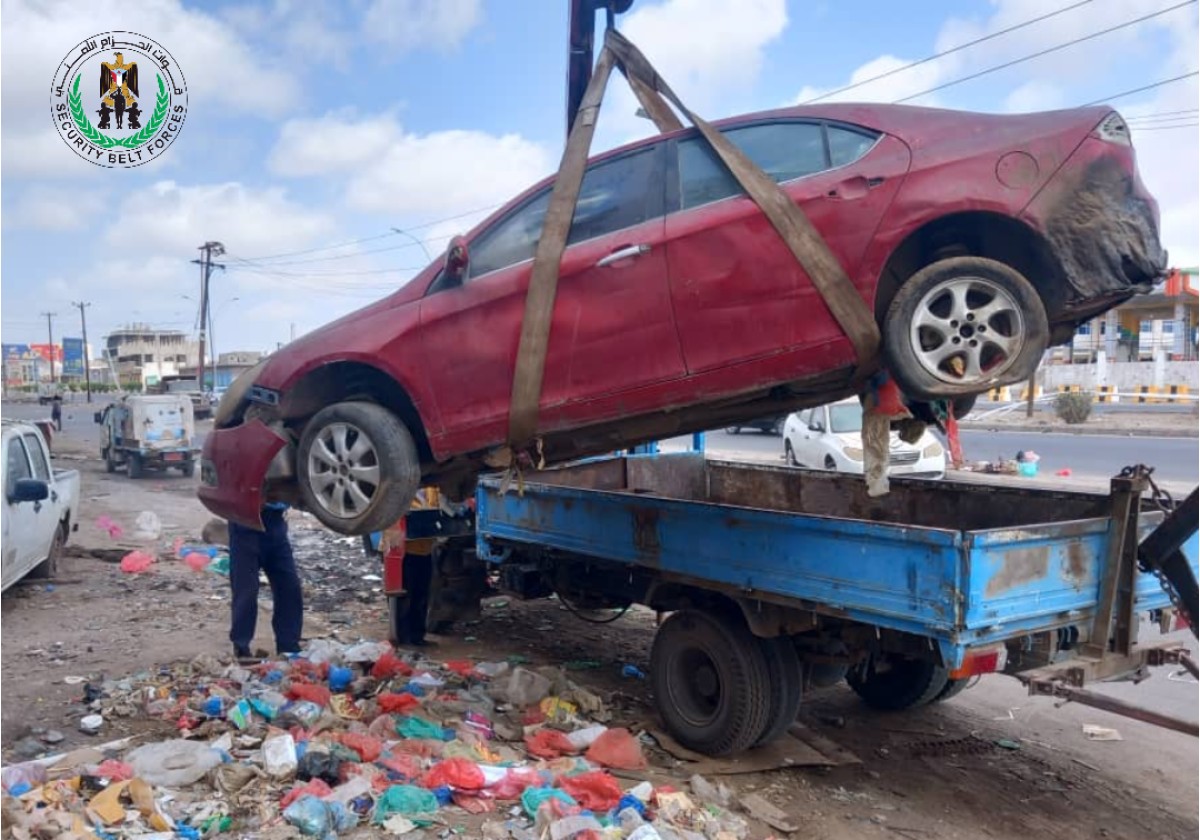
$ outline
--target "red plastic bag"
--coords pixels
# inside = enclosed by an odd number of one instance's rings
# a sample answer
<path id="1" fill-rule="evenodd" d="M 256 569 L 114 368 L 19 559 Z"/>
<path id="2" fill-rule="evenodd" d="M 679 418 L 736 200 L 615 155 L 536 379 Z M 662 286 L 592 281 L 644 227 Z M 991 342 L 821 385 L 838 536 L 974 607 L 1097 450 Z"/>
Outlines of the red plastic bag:
<path id="1" fill-rule="evenodd" d="M 340 743 L 356 752 L 364 762 L 373 762 L 380 757 L 384 744 L 378 739 L 367 735 L 351 732 L 344 732 L 339 739 Z"/>
<path id="2" fill-rule="evenodd" d="M 310 701 L 324 707 L 329 705 L 331 698 L 331 693 L 326 686 L 297 682 L 293 682 L 286 691 L 286 695 L 289 699 Z"/>
<path id="3" fill-rule="evenodd" d="M 412 667 L 407 664 L 393 653 L 389 651 L 379 658 L 372 667 L 371 676 L 380 680 L 385 680 L 397 676 L 410 676 L 413 672 Z"/>
<path id="4" fill-rule="evenodd" d="M 586 809 L 598 812 L 607 812 L 616 806 L 621 798 L 622 792 L 616 779 L 603 770 L 597 770 L 573 776 L 563 776 L 559 782 L 559 787 L 567 793 Z"/>
<path id="5" fill-rule="evenodd" d="M 551 729 L 541 729 L 525 737 L 526 747 L 531 754 L 540 758 L 549 759 L 559 758 L 564 755 L 574 754 L 578 751 L 563 732 Z"/>
<path id="6" fill-rule="evenodd" d="M 471 676 L 474 672 L 474 663 L 463 660 L 447 661 L 444 666 L 448 670 L 465 678 Z"/>
<path id="7" fill-rule="evenodd" d="M 197 552 L 191 552 L 183 557 L 183 562 L 192 570 L 196 572 L 202 572 L 210 563 L 211 559 L 208 555 Z"/>
<path id="8" fill-rule="evenodd" d="M 544 783 L 543 777 L 536 771 L 531 768 L 514 768 L 508 770 L 504 778 L 487 790 L 495 799 L 504 801 L 519 800 L 522 794 L 528 787 L 541 787 Z"/>
<path id="9" fill-rule="evenodd" d="M 453 792 L 452 797 L 453 803 L 467 812 L 476 815 L 494 811 L 496 806 L 494 800 L 460 792 Z"/>
<path id="10" fill-rule="evenodd" d="M 416 755 L 404 753 L 397 754 L 389 753 L 378 758 L 376 763 L 384 768 L 389 778 L 402 783 L 409 783 L 415 781 L 421 776 L 423 771 L 421 759 Z"/>
<path id="11" fill-rule="evenodd" d="M 106 778 L 114 782 L 125 781 L 133 778 L 134 772 L 132 766 L 123 762 L 112 759 L 105 759 L 98 767 L 94 775 L 101 778 Z"/>
<path id="12" fill-rule="evenodd" d="M 149 570 L 156 560 L 154 556 L 139 550 L 135 550 L 125 555 L 120 562 L 120 568 L 122 572 L 133 574 L 138 574 L 143 573 Z"/>
<path id="13" fill-rule="evenodd" d="M 332 793 L 332 790 L 327 783 L 318 778 L 313 778 L 303 785 L 295 786 L 285 794 L 280 803 L 280 808 L 286 808 L 294 801 L 305 795 L 311 795 L 321 798 Z"/>
<path id="14" fill-rule="evenodd" d="M 389 714 L 397 713 L 404 714 L 420 705 L 420 701 L 408 692 L 401 693 L 391 693 L 380 695 L 377 699 L 378 706 L 381 712 Z"/>
<path id="15" fill-rule="evenodd" d="M 612 728 L 602 733 L 586 752 L 586 759 L 608 767 L 629 770 L 640 770 L 648 767 L 640 745 L 628 730 L 623 728 Z"/>
<path id="16" fill-rule="evenodd" d="M 422 777 L 420 785 L 429 789 L 447 786 L 457 790 L 481 790 L 485 785 L 484 773 L 475 762 L 467 758 L 453 757 L 441 761 Z"/>

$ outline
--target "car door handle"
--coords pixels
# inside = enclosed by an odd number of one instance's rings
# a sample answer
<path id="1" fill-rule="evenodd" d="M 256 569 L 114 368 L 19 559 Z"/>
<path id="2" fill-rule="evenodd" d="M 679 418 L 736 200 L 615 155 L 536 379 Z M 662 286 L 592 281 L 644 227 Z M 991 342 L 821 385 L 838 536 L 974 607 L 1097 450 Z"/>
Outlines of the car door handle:
<path id="1" fill-rule="evenodd" d="M 622 260 L 634 258 L 645 254 L 651 251 L 651 246 L 647 244 L 637 244 L 618 249 L 603 257 L 595 263 L 595 267 L 606 267 Z"/>
<path id="2" fill-rule="evenodd" d="M 854 176 L 839 183 L 833 188 L 828 191 L 827 196 L 832 198 L 847 199 L 856 199 L 865 196 L 870 190 L 883 184 L 885 180 L 883 177 L 874 177 Z"/>

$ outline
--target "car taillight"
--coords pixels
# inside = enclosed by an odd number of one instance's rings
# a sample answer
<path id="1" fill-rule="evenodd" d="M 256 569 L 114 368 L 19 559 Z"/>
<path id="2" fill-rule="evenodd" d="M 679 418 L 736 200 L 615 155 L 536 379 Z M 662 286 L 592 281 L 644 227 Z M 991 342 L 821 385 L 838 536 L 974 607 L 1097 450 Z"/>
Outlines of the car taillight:
<path id="1" fill-rule="evenodd" d="M 1130 129 L 1120 114 L 1113 112 L 1106 117 L 1099 125 L 1094 132 L 1096 136 L 1103 140 L 1121 145 L 1132 146 Z"/>
<path id="2" fill-rule="evenodd" d="M 968 650 L 965 655 L 962 665 L 957 668 L 951 670 L 949 675 L 951 679 L 960 679 L 972 676 L 999 671 L 1005 667 L 1007 659 L 1007 648 L 1003 643 L 990 646 Z"/>

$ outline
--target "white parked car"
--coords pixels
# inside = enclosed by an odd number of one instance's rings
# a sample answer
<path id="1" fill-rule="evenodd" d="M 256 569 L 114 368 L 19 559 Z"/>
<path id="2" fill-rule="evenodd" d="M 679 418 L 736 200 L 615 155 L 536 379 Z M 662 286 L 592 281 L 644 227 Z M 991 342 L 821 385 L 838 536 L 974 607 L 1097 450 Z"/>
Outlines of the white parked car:
<path id="1" fill-rule="evenodd" d="M 863 411 L 857 397 L 838 402 L 790 414 L 784 427 L 784 454 L 788 465 L 859 474 L 864 473 L 862 433 Z M 946 454 L 943 446 L 928 429 L 914 446 L 903 442 L 896 431 L 891 432 L 889 474 L 926 478 L 943 478 L 946 470 Z"/>
<path id="2" fill-rule="evenodd" d="M 0 422 L 1 439 L 4 454 L 2 479 L 4 488 L 2 534 L 2 590 L 24 577 L 52 577 L 66 541 L 76 524 L 80 477 L 78 471 L 53 469 L 49 450 L 41 432 L 36 425 L 7 419 Z"/>

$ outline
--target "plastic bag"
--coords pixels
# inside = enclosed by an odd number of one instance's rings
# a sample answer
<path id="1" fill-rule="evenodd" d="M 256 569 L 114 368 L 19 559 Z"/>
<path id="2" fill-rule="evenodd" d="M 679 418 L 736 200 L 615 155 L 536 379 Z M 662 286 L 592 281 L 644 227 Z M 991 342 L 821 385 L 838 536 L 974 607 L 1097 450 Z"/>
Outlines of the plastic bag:
<path id="1" fill-rule="evenodd" d="M 447 786 L 457 790 L 479 790 L 485 787 L 484 774 L 475 762 L 465 758 L 449 758 L 440 762 L 421 778 L 420 784 L 424 787 L 431 789 Z"/>
<path id="2" fill-rule="evenodd" d="M 530 768 L 512 768 L 507 771 L 502 780 L 488 788 L 489 793 L 497 800 L 511 801 L 520 799 L 525 790 L 532 787 L 541 787 L 545 785 L 547 780 L 537 771 Z"/>
<path id="3" fill-rule="evenodd" d="M 391 646 L 386 642 L 361 642 L 347 647 L 343 654 L 344 661 L 348 663 L 373 663 L 392 652 Z"/>
<path id="4" fill-rule="evenodd" d="M 413 668 L 389 650 L 377 659 L 371 670 L 370 675 L 378 680 L 386 680 L 398 676 L 410 676 L 413 672 Z"/>
<path id="5" fill-rule="evenodd" d="M 542 728 L 525 738 L 526 747 L 531 754 L 539 758 L 552 759 L 577 753 L 578 749 L 574 746 L 565 733 L 557 730 Z"/>
<path id="6" fill-rule="evenodd" d="M 398 814 L 419 823 L 428 821 L 420 818 L 436 813 L 438 809 L 438 800 L 433 792 L 413 785 L 392 785 L 377 799 L 373 821 L 378 824 L 383 824 L 390 816 Z"/>
<path id="7" fill-rule="evenodd" d="M 475 669 L 474 663 L 464 660 L 453 660 L 444 663 L 444 667 L 448 670 L 462 677 L 467 678 L 471 676 Z"/>
<path id="8" fill-rule="evenodd" d="M 135 550 L 125 555 L 120 562 L 120 568 L 122 572 L 130 574 L 139 574 L 148 571 L 155 562 L 155 556 L 139 550 Z"/>
<path id="9" fill-rule="evenodd" d="M 503 693 L 508 702 L 517 707 L 524 707 L 536 704 L 550 693 L 552 686 L 550 680 L 535 672 L 522 668 L 515 668 L 504 685 Z"/>
<path id="10" fill-rule="evenodd" d="M 440 726 L 422 718 L 410 716 L 401 717 L 396 729 L 397 734 L 406 739 L 415 739 L 446 740 L 444 729 Z"/>
<path id="11" fill-rule="evenodd" d="M 493 679 L 502 675 L 508 671 L 510 665 L 506 662 L 499 662 L 495 663 L 476 663 L 475 670 L 478 674 L 488 678 Z"/>
<path id="12" fill-rule="evenodd" d="M 203 572 L 210 563 L 211 559 L 208 555 L 197 552 L 192 552 L 183 557 L 183 561 L 193 572 Z"/>
<path id="13" fill-rule="evenodd" d="M 390 693 L 381 695 L 376 699 L 381 712 L 390 714 L 395 713 L 405 713 L 420 706 L 420 701 L 409 693 Z"/>
<path id="14" fill-rule="evenodd" d="M 44 783 L 47 779 L 47 771 L 45 765 L 34 762 L 28 762 L 8 767 L 3 770 L 2 781 L 4 790 L 14 796 L 19 796 Z"/>
<path id="15" fill-rule="evenodd" d="M 521 795 L 522 808 L 531 819 L 536 817 L 539 808 L 548 801 L 554 800 L 569 806 L 578 806 L 575 800 L 566 792 L 559 789 L 547 787 L 529 787 Z"/>
<path id="16" fill-rule="evenodd" d="M 620 787 L 615 778 L 603 771 L 598 770 L 574 776 L 564 777 L 559 781 L 559 786 L 574 798 L 584 808 L 599 812 L 607 812 L 615 807 L 621 799 L 622 795 Z"/>
<path id="17" fill-rule="evenodd" d="M 321 779 L 311 779 L 302 785 L 296 785 L 285 794 L 280 802 L 280 807 L 284 809 L 303 796 L 308 795 L 321 798 L 332 794 L 332 788 Z"/>
<path id="18" fill-rule="evenodd" d="M 302 780 L 320 778 L 328 783 L 336 784 L 340 781 L 338 773 L 341 762 L 338 758 L 325 751 L 313 749 L 307 749 L 299 760 L 297 770 L 297 777 Z"/>
<path id="19" fill-rule="evenodd" d="M 294 682 L 287 688 L 286 695 L 289 699 L 309 701 L 323 707 L 329 704 L 332 696 L 330 690 L 325 686 L 299 682 Z"/>
<path id="20" fill-rule="evenodd" d="M 325 802 L 313 796 L 306 795 L 301 797 L 285 809 L 283 815 L 286 821 L 294 826 L 304 835 L 325 838 L 331 837 L 342 831 L 348 831 L 356 827 L 358 818 L 340 802 Z"/>
<path id="21" fill-rule="evenodd" d="M 328 675 L 328 681 L 329 687 L 332 692 L 343 692 L 349 687 L 354 678 L 354 672 L 349 668 L 338 666 L 331 666 Z"/>
<path id="22" fill-rule="evenodd" d="M 594 816 L 581 814 L 564 817 L 553 822 L 550 829 L 550 840 L 566 840 L 580 836 L 590 839 L 598 836 L 604 829 Z"/>
<path id="23" fill-rule="evenodd" d="M 282 728 L 284 721 L 292 721 L 304 728 L 311 728 L 322 716 L 323 710 L 321 706 L 312 702 L 302 700 L 288 703 L 280 709 L 277 717 Z M 288 726 L 293 725 L 288 722 Z"/>
<path id="24" fill-rule="evenodd" d="M 295 773 L 298 765 L 295 742 L 291 734 L 284 732 L 269 735 L 264 741 L 262 748 L 265 771 L 274 778 L 286 778 Z"/>
<path id="25" fill-rule="evenodd" d="M 161 534 L 162 527 L 160 519 L 155 512 L 147 510 L 139 513 L 135 520 L 135 532 L 134 537 L 140 540 L 153 541 L 158 539 Z"/>
<path id="26" fill-rule="evenodd" d="M 133 769 L 129 764 L 113 759 L 106 759 L 99 764 L 94 774 L 95 776 L 108 779 L 111 781 L 125 781 L 133 778 L 134 773 Z"/>
<path id="27" fill-rule="evenodd" d="M 586 753 L 587 759 L 601 765 L 626 770 L 641 770 L 648 766 L 638 742 L 626 728 L 614 728 L 606 731 L 596 739 Z"/>
<path id="28" fill-rule="evenodd" d="M 127 756 L 128 763 L 136 776 L 153 785 L 174 788 L 188 786 L 198 781 L 223 761 L 220 752 L 203 743 L 179 739 L 149 744 L 133 750 Z"/>
<path id="29" fill-rule="evenodd" d="M 376 763 L 385 769 L 387 775 L 392 781 L 407 782 L 414 782 L 422 776 L 423 769 L 421 759 L 415 755 L 404 753 L 398 754 L 385 754 L 378 758 Z"/>
<path id="30" fill-rule="evenodd" d="M 341 663 L 345 646 L 328 639 L 317 639 L 310 642 L 302 657 L 314 664 L 319 665 L 326 662 Z"/>
<path id="31" fill-rule="evenodd" d="M 383 743 L 378 739 L 367 735 L 350 732 L 342 733 L 339 739 L 340 743 L 356 752 L 363 762 L 375 762 L 379 757 L 383 748 Z"/>
<path id="32" fill-rule="evenodd" d="M 595 725 L 583 729 L 568 733 L 567 737 L 571 744 L 579 751 L 586 749 L 591 746 L 600 735 L 607 731 L 607 727 L 600 725 Z"/>

